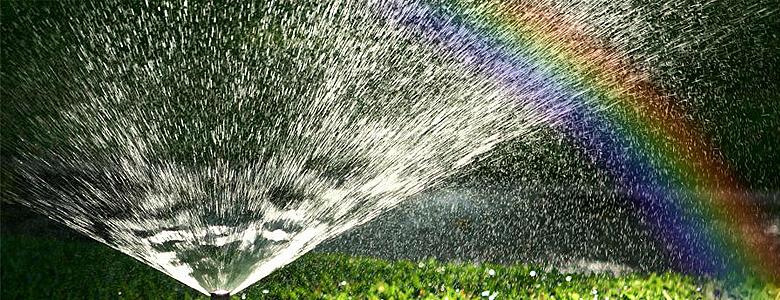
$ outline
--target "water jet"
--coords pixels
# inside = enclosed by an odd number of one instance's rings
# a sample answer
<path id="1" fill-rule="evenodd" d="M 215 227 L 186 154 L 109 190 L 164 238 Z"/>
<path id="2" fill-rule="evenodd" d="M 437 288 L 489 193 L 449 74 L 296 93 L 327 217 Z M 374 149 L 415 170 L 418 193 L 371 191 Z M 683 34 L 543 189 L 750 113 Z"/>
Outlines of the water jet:
<path id="1" fill-rule="evenodd" d="M 17 173 L 16 180 L 31 188 L 18 202 L 159 270 L 206 295 L 218 290 L 236 293 L 307 252 L 325 240 L 368 221 L 456 172 L 500 143 L 533 133 L 534 127 L 566 112 L 548 108 L 550 100 L 528 102 L 527 93 L 544 89 L 531 83 L 511 88 L 484 73 L 485 67 L 473 68 L 463 62 L 475 55 L 443 52 L 404 19 L 412 11 L 400 11 L 388 3 L 347 0 L 292 5 L 284 1 L 235 4 L 218 9 L 207 3 L 190 3 L 186 6 L 138 4 L 96 1 L 85 6 L 52 4 L 44 9 L 23 6 L 18 10 L 45 15 L 15 23 L 19 30 L 32 30 L 40 47 L 20 47 L 9 67 L 24 76 L 8 80 L 17 94 L 30 101 L 11 101 L 11 110 L 19 115 L 20 138 L 10 164 Z M 160 26 L 174 21 L 176 26 Z"/>

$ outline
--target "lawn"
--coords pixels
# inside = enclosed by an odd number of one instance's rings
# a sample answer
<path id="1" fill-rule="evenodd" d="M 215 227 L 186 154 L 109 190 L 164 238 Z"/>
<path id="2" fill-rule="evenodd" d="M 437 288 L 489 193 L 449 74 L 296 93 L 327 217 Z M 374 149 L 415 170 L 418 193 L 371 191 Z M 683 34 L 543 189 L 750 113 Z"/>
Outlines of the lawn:
<path id="1" fill-rule="evenodd" d="M 336 254 L 310 253 L 237 295 L 235 299 L 370 299 L 516 299 L 521 298 L 550 299 L 703 299 L 723 297 L 749 299 L 780 299 L 780 289 L 770 284 L 751 281 L 726 289 L 716 282 L 673 273 L 625 275 L 621 276 L 566 274 L 525 265 L 506 266 L 493 264 L 447 263 L 431 260 L 417 262 L 407 261 L 393 261 Z M 206 299 L 206 297 L 166 276 L 114 250 L 93 242 L 60 240 L 7 235 L 0 238 L 0 291 L 3 299 Z"/>

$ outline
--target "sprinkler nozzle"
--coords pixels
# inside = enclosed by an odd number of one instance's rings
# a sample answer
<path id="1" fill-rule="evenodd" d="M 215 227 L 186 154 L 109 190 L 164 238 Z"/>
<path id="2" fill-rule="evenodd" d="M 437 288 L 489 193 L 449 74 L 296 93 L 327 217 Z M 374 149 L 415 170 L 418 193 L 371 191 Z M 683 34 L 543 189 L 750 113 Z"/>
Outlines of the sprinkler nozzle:
<path id="1" fill-rule="evenodd" d="M 230 295 L 229 291 L 221 290 L 216 290 L 211 293 L 211 300 L 228 300 L 230 299 Z"/>

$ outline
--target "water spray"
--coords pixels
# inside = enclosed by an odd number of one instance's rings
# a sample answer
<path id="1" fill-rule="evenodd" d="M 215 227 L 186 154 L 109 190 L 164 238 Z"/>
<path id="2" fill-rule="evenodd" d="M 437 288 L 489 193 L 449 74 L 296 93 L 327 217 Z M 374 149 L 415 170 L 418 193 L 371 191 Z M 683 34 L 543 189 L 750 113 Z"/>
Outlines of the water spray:
<path id="1" fill-rule="evenodd" d="M 30 187 L 21 203 L 144 262 L 213 299 L 226 299 L 308 251 L 321 242 L 377 216 L 449 176 L 504 141 L 522 137 L 557 115 L 545 104 L 558 98 L 531 99 L 526 95 L 549 95 L 538 79 L 508 83 L 491 77 L 496 67 L 511 72 L 511 57 L 493 62 L 487 49 L 463 42 L 444 49 L 431 45 L 431 36 L 445 44 L 461 40 L 401 17 L 431 12 L 396 10 L 407 5 L 357 0 L 315 2 L 293 8 L 273 2 L 255 2 L 216 10 L 209 5 L 194 4 L 187 7 L 128 5 L 112 0 L 96 2 L 89 10 L 67 5 L 52 6 L 60 15 L 84 18 L 63 18 L 54 23 L 32 22 L 47 16 L 14 23 L 14 30 L 46 37 L 28 42 L 42 47 L 18 47 L 10 57 L 26 58 L 3 68 L 3 74 L 21 74 L 8 84 L 19 92 L 9 108 L 25 122 L 14 122 L 25 135 L 14 144 L 15 181 Z M 117 10 L 132 12 L 136 17 L 108 22 Z M 521 78 L 521 73 L 501 74 L 499 78 Z M 157 27 L 175 19 L 177 26 Z M 465 63 L 473 61 L 484 62 L 476 67 Z M 38 110 L 47 112 L 47 117 L 37 117 Z M 42 143 L 53 146 L 38 151 Z M 409 30 L 398 30 L 405 23 Z"/>

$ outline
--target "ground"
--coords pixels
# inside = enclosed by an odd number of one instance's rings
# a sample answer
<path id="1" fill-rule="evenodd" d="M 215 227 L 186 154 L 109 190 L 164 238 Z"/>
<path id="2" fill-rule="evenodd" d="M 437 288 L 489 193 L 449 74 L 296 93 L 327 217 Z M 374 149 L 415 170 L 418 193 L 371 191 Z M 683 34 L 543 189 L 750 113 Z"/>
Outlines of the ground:
<path id="1" fill-rule="evenodd" d="M 416 262 L 404 260 L 392 261 L 370 258 L 318 253 L 306 255 L 237 295 L 235 299 L 454 299 L 514 299 L 523 298 L 546 299 L 698 299 L 734 297 L 744 299 L 779 299 L 780 288 L 756 281 L 725 289 L 718 282 L 672 273 L 653 273 L 616 276 L 603 275 L 567 274 L 528 265 L 505 266 L 496 264 L 446 263 L 430 259 Z M 97 243 L 80 240 L 69 241 L 20 235 L 4 235 L 0 241 L 0 279 L 0 291 L 3 299 L 207 299 L 203 295 L 116 251 Z"/>

